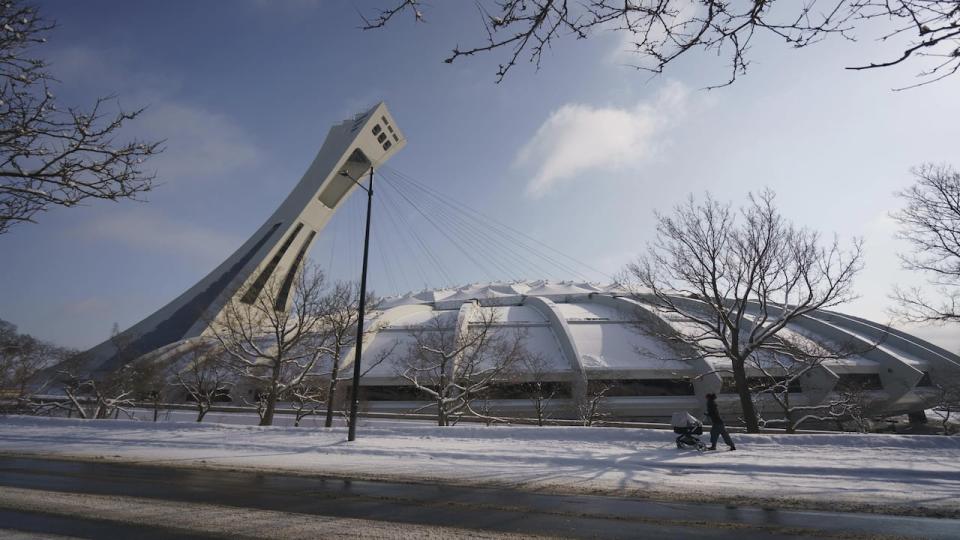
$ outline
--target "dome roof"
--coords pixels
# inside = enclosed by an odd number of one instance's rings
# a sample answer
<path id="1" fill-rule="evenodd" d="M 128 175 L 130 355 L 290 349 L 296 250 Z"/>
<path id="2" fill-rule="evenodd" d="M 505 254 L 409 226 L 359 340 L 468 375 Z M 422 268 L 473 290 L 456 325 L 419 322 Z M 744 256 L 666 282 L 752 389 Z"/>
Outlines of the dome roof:
<path id="1" fill-rule="evenodd" d="M 484 320 L 492 320 L 495 328 L 523 332 L 526 350 L 542 359 L 551 376 L 558 381 L 627 381 L 638 389 L 635 396 L 619 396 L 637 403 L 659 403 L 658 407 L 683 407 L 684 399 L 693 404 L 708 391 L 720 393 L 728 387 L 720 373 L 730 365 L 725 359 L 699 357 L 670 337 L 693 331 L 689 324 L 668 316 L 615 284 L 541 280 L 468 284 L 461 287 L 427 290 L 386 299 L 379 315 L 379 332 L 364 349 L 365 356 L 391 351 L 391 358 L 370 371 L 362 380 L 365 385 L 402 385 L 397 364 L 412 344 L 412 334 L 440 316 L 443 327 L 454 333 L 463 320 L 475 325 Z M 942 367 L 960 367 L 960 358 L 932 344 L 905 333 L 866 320 L 823 310 L 789 325 L 782 334 L 809 345 L 811 350 L 836 348 L 836 343 L 880 344 L 863 348 L 861 353 L 828 360 L 801 379 L 800 395 L 812 404 L 823 401 L 853 380 L 867 384 L 875 400 L 890 410 L 913 410 L 923 406 L 930 372 Z M 685 381 L 693 389 L 678 396 L 668 389 L 667 381 Z M 403 310 L 418 305 L 421 311 L 413 318 Z M 532 375 L 521 370 L 516 376 L 520 381 Z"/>

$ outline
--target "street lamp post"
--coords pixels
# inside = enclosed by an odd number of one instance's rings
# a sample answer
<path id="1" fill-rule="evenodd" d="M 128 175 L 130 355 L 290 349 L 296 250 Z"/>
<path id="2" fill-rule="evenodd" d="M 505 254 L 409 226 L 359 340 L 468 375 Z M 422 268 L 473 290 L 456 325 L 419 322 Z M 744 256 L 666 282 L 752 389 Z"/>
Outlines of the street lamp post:
<path id="1" fill-rule="evenodd" d="M 373 189 L 373 182 L 374 170 L 371 166 L 368 187 L 364 188 L 368 196 L 361 277 L 357 334 L 355 348 L 354 368 L 351 392 L 351 402 L 348 437 L 348 441 L 356 441 L 356 426 L 359 403 L 359 381 L 361 374 L 361 364 L 365 310 L 367 271 Z"/>

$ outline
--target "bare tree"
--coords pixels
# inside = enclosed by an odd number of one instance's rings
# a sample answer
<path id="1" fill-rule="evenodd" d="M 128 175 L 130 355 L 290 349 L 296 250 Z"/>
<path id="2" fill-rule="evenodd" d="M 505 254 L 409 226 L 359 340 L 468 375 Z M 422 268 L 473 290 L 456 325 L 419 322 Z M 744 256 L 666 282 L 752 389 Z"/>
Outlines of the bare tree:
<path id="1" fill-rule="evenodd" d="M 88 199 L 114 200 L 132 198 L 151 189 L 154 177 L 143 170 L 145 160 L 160 150 L 160 143 L 135 140 L 120 143 L 121 129 L 144 110 L 124 111 L 117 106 L 115 114 L 105 111 L 115 98 L 99 98 L 88 111 L 72 108 L 61 109 L 57 106 L 52 87 L 55 80 L 47 70 L 47 62 L 33 55 L 55 25 L 40 16 L 35 7 L 19 1 L 6 0 L 0 3 L 0 235 L 19 223 L 34 222 L 37 214 L 54 207 L 72 207 Z"/>
<path id="2" fill-rule="evenodd" d="M 599 380 L 588 381 L 585 393 L 576 401 L 576 413 L 583 426 L 588 427 L 592 426 L 603 419 L 607 414 L 602 408 L 607 396 L 616 386 L 614 382 Z"/>
<path id="3" fill-rule="evenodd" d="M 43 404 L 34 403 L 33 397 L 44 390 L 52 381 L 47 369 L 71 355 L 72 351 L 18 332 L 16 325 L 0 319 L 0 410 L 9 409 L 19 412 L 35 413 L 47 407 Z"/>
<path id="4" fill-rule="evenodd" d="M 899 237 L 911 244 L 911 252 L 900 255 L 904 268 L 924 273 L 935 293 L 931 296 L 918 287 L 907 289 L 895 288 L 893 296 L 899 306 L 893 312 L 907 322 L 942 324 L 960 322 L 960 173 L 947 164 L 928 164 L 910 170 L 915 178 L 914 185 L 898 194 L 906 203 L 906 207 L 891 215 L 900 225 Z M 960 373 L 956 366 L 939 366 L 931 372 L 933 385 L 937 392 L 934 413 L 940 417 L 945 432 L 950 432 L 949 418 L 960 409 Z"/>
<path id="5" fill-rule="evenodd" d="M 922 272 L 927 275 L 936 292 L 934 298 L 927 297 L 919 288 L 906 289 L 896 288 L 893 295 L 900 307 L 895 311 L 902 319 L 913 322 L 931 322 L 935 323 L 960 322 L 960 232 L 960 174 L 948 165 L 925 164 L 912 170 L 916 183 L 908 189 L 898 194 L 906 203 L 906 207 L 891 215 L 900 225 L 899 237 L 911 244 L 912 252 L 899 255 L 905 268 Z"/>
<path id="6" fill-rule="evenodd" d="M 135 405 L 134 395 L 133 370 L 125 367 L 113 372 L 92 375 L 78 372 L 73 363 L 69 360 L 59 366 L 64 392 L 79 417 L 85 419 L 105 419 L 111 416 L 118 417 L 121 412 L 130 418 L 134 417 L 132 409 Z"/>
<path id="7" fill-rule="evenodd" d="M 960 431 L 958 419 L 960 415 L 960 373 L 952 372 L 943 374 L 933 382 L 934 391 L 936 392 L 931 410 L 933 414 L 939 418 L 944 434 L 950 435 Z"/>
<path id="8" fill-rule="evenodd" d="M 801 424 L 810 421 L 823 422 L 845 418 L 862 409 L 862 400 L 847 392 L 842 392 L 821 403 L 797 402 L 791 394 L 800 391 L 803 379 L 822 367 L 825 361 L 841 360 L 877 347 L 878 343 L 869 343 L 858 346 L 852 343 L 833 344 L 817 343 L 805 338 L 780 334 L 771 338 L 780 343 L 776 350 L 765 350 L 753 354 L 747 361 L 748 368 L 760 375 L 747 379 L 756 404 L 768 398 L 780 409 L 780 418 L 765 418 L 758 412 L 760 423 L 765 427 L 783 425 L 787 433 L 794 433 Z"/>
<path id="9" fill-rule="evenodd" d="M 839 429 L 844 430 L 846 425 L 852 424 L 854 431 L 861 433 L 865 433 L 870 431 L 872 424 L 867 412 L 876 401 L 871 398 L 869 389 L 862 384 L 853 384 L 839 390 L 830 403 L 831 405 L 827 412 L 837 423 Z"/>
<path id="10" fill-rule="evenodd" d="M 252 402 L 247 400 L 245 396 L 242 400 L 243 404 L 247 406 L 253 406 L 260 420 L 260 425 L 268 425 L 264 423 L 267 409 L 267 405 L 269 398 L 269 392 L 259 388 L 255 390 L 254 397 Z"/>
<path id="11" fill-rule="evenodd" d="M 960 4 L 955 0 L 814 0 L 803 2 L 768 0 L 701 0 L 592 0 L 581 2 L 561 0 L 477 0 L 476 5 L 485 38 L 481 44 L 465 48 L 455 47 L 445 62 L 486 52 L 504 50 L 507 59 L 497 68 L 496 79 L 499 83 L 524 56 L 539 67 L 543 54 L 554 42 L 563 38 L 587 39 L 597 31 L 618 31 L 631 35 L 632 50 L 638 56 L 637 69 L 657 73 L 678 58 L 693 50 L 706 51 L 728 59 L 730 64 L 729 84 L 746 71 L 749 64 L 748 53 L 756 36 L 764 34 L 774 36 L 794 48 L 808 47 L 833 35 L 854 41 L 857 28 L 875 21 L 890 21 L 889 30 L 879 36 L 882 41 L 901 40 L 902 53 L 892 58 L 846 68 L 854 70 L 883 68 L 911 61 L 922 66 L 919 85 L 937 81 L 955 73 L 960 69 Z M 363 29 L 379 29 L 404 12 L 412 13 L 417 21 L 425 20 L 423 0 L 386 0 L 387 7 L 364 19 Z"/>
<path id="12" fill-rule="evenodd" d="M 729 204 L 721 204 L 708 195 L 701 204 L 691 196 L 685 204 L 677 206 L 672 215 L 657 214 L 657 238 L 638 261 L 628 266 L 624 276 L 625 286 L 634 288 L 636 299 L 649 305 L 667 317 L 677 319 L 686 329 L 672 335 L 672 339 L 691 347 L 702 357 L 724 357 L 730 360 L 746 428 L 752 433 L 760 429 L 747 378 L 746 365 L 751 356 L 762 351 L 781 352 L 784 343 L 774 337 L 789 324 L 817 310 L 836 306 L 854 298 L 852 290 L 853 279 L 861 268 L 861 240 L 854 241 L 849 251 L 841 248 L 837 239 L 823 246 L 818 233 L 794 226 L 783 218 L 774 204 L 774 194 L 768 190 L 757 196 L 750 195 L 748 205 L 737 214 Z"/>
<path id="13" fill-rule="evenodd" d="M 327 407 L 327 416 L 330 417 L 330 407 L 327 397 L 328 386 L 321 383 L 314 384 L 309 378 L 288 388 L 285 398 L 290 401 L 295 417 L 294 427 L 299 427 L 300 423 L 304 418 L 315 414 L 322 408 Z"/>
<path id="14" fill-rule="evenodd" d="M 437 409 L 438 426 L 453 425 L 464 413 L 483 416 L 472 408 L 473 401 L 480 397 L 496 382 L 504 378 L 507 372 L 524 354 L 525 337 L 522 332 L 498 328 L 496 313 L 492 310 L 478 309 L 474 310 L 476 316 L 470 320 L 459 321 L 459 327 L 452 325 L 441 315 L 434 316 L 430 321 L 410 332 L 414 341 L 399 368 L 399 374 L 418 389 L 431 397 Z"/>
<path id="15" fill-rule="evenodd" d="M 179 387 L 185 391 L 189 399 L 195 404 L 197 411 L 196 422 L 201 422 L 214 404 L 228 396 L 233 383 L 230 379 L 230 370 L 224 365 L 223 350 L 217 345 L 210 343 L 200 346 L 190 351 L 181 358 L 186 363 L 177 367 L 175 376 Z"/>
<path id="16" fill-rule="evenodd" d="M 550 417 L 550 405 L 553 400 L 560 392 L 561 384 L 552 380 L 548 368 L 549 364 L 543 356 L 538 354 L 525 354 L 518 364 L 524 379 L 521 386 L 533 406 L 535 417 L 539 426 L 543 426 Z"/>
<path id="17" fill-rule="evenodd" d="M 330 350 L 331 368 L 326 396 L 326 408 L 325 427 L 331 427 L 337 398 L 337 386 L 342 379 L 340 371 L 344 353 L 355 345 L 359 313 L 359 286 L 348 282 L 339 282 L 321 300 L 322 306 L 320 310 L 323 331 L 328 336 L 327 345 Z M 369 294 L 365 304 L 370 312 L 377 310 L 379 302 L 373 294 Z M 365 329 L 365 334 L 377 330 L 374 328 Z M 371 369 L 372 364 L 365 369 Z"/>
<path id="18" fill-rule="evenodd" d="M 308 265 L 298 271 L 292 284 L 287 285 L 280 278 L 272 278 L 261 284 L 252 280 L 246 287 L 262 287 L 254 299 L 251 295 L 235 296 L 224 308 L 221 314 L 210 326 L 212 334 L 220 344 L 232 368 L 245 378 L 256 383 L 260 388 L 257 399 L 262 405 L 261 425 L 272 425 L 277 400 L 290 387 L 300 384 L 324 356 L 330 354 L 329 337 L 322 329 L 322 316 L 325 281 L 321 270 Z M 290 309 L 286 309 L 289 298 Z"/>
<path id="19" fill-rule="evenodd" d="M 135 399 L 141 403 L 149 403 L 152 409 L 153 422 L 158 421 L 160 410 L 168 385 L 165 366 L 158 362 L 150 360 L 144 360 L 131 365 L 133 391 Z"/>

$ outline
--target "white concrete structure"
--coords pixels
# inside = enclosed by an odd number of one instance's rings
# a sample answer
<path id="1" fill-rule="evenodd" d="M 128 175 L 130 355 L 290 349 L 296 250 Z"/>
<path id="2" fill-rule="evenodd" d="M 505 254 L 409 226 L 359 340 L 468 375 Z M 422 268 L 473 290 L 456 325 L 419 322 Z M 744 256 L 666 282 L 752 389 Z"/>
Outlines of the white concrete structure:
<path id="1" fill-rule="evenodd" d="M 129 360 L 177 342 L 206 334 L 209 324 L 232 297 L 239 295 L 242 301 L 252 303 L 260 293 L 267 280 L 274 276 L 283 276 L 283 288 L 289 289 L 297 269 L 316 236 L 324 227 L 341 204 L 371 169 L 380 166 L 405 145 L 406 141 L 383 102 L 367 111 L 331 127 L 319 152 L 298 184 L 279 207 L 249 239 L 226 260 L 194 286 L 167 305 L 125 331 L 117 338 L 106 341 L 84 353 L 83 369 L 90 372 L 113 370 Z"/>
<path id="2" fill-rule="evenodd" d="M 392 359 L 377 366 L 361 382 L 369 411 L 409 411 L 425 404 L 398 374 L 397 366 L 413 339 L 411 332 L 436 317 L 449 318 L 449 328 L 461 328 L 452 323 L 465 315 L 477 321 L 478 310 L 497 310 L 498 327 L 524 329 L 528 349 L 548 361 L 546 380 L 564 385 L 567 399 L 554 400 L 557 408 L 570 410 L 570 401 L 599 381 L 617 385 L 605 402 L 611 413 L 618 418 L 662 420 L 675 411 L 700 411 L 706 392 L 718 393 L 721 407 L 738 408 L 731 379 L 726 380 L 716 372 L 730 365 L 723 359 L 696 359 L 663 336 L 684 331 L 683 325 L 662 314 L 638 297 L 615 287 L 584 283 L 539 281 L 481 284 L 454 289 L 427 290 L 387 300 L 369 323 L 381 329 L 367 341 L 363 349 L 365 358 L 375 358 L 380 351 L 393 350 Z M 924 411 L 934 394 L 932 384 L 939 374 L 956 373 L 960 366 L 960 357 L 918 338 L 863 319 L 822 310 L 788 327 L 786 331 L 819 343 L 862 345 L 863 353 L 826 362 L 803 378 L 790 395 L 794 404 L 820 404 L 844 389 L 858 388 L 864 391 L 873 411 L 897 414 Z M 522 372 L 491 393 L 491 409 L 500 414 L 530 415 L 531 402 L 517 394 L 530 376 Z M 341 360 L 345 364 L 352 362 L 352 351 Z"/>
<path id="3" fill-rule="evenodd" d="M 638 419 L 666 419 L 675 411 L 699 411 L 708 392 L 721 393 L 721 403 L 735 404 L 735 396 L 718 372 L 724 368 L 724 360 L 697 358 L 665 336 L 684 331 L 684 325 L 657 311 L 642 299 L 615 288 L 583 283 L 537 281 L 487 284 L 425 291 L 389 299 L 366 322 L 377 331 L 368 334 L 363 350 L 365 358 L 379 358 L 384 351 L 394 351 L 361 379 L 363 396 L 371 410 L 408 412 L 423 406 L 424 396 L 397 374 L 412 339 L 411 333 L 438 316 L 452 332 L 462 332 L 485 311 L 497 311 L 497 327 L 524 329 L 527 348 L 546 362 L 542 380 L 561 388 L 557 416 L 570 415 L 574 401 L 599 383 L 616 383 L 606 402 L 616 417 Z M 370 110 L 331 128 L 323 145 L 301 181 L 269 219 L 227 260 L 185 293 L 115 338 L 84 352 L 82 370 L 108 372 L 150 352 L 150 361 L 163 362 L 204 341 L 209 326 L 230 299 L 253 303 L 269 279 L 276 278 L 288 289 L 313 240 L 366 173 L 379 167 L 406 143 L 383 102 Z M 845 387 L 858 386 L 867 391 L 876 408 L 888 412 L 917 412 L 929 406 L 931 381 L 940 374 L 960 370 L 960 357 L 915 337 L 865 320 L 825 311 L 803 318 L 785 330 L 817 343 L 881 344 L 860 354 L 827 362 L 804 377 L 796 391 L 794 403 L 820 404 Z M 523 384 L 532 374 L 520 371 L 509 381 L 501 381 L 489 396 L 498 414 L 529 415 L 532 403 L 523 395 Z M 339 360 L 347 369 L 353 361 L 352 349 Z M 252 397 L 255 388 L 236 388 L 245 397 Z M 280 308 L 286 308 L 290 298 L 281 293 Z"/>

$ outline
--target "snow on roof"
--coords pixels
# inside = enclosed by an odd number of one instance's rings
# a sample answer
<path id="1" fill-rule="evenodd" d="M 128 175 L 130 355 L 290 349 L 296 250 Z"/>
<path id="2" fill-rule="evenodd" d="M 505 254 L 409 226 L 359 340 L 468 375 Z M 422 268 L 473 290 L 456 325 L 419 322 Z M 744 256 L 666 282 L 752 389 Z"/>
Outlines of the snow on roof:
<path id="1" fill-rule="evenodd" d="M 499 298 L 515 296 L 553 296 L 576 295 L 614 291 L 620 294 L 626 292 L 613 285 L 603 285 L 585 282 L 537 280 L 538 281 L 516 281 L 466 284 L 458 287 L 444 287 L 433 289 L 427 289 L 417 292 L 410 292 L 397 296 L 385 298 L 382 305 L 387 308 L 405 304 L 466 301 L 474 299 Z"/>
<path id="2" fill-rule="evenodd" d="M 539 281 L 531 284 L 531 288 L 526 294 L 531 295 L 542 296 L 555 295 L 588 294 L 599 290 L 587 284 L 581 284 L 568 281 L 561 282 Z"/>
<path id="3" fill-rule="evenodd" d="M 591 295 L 624 296 L 632 292 L 618 284 L 606 285 L 588 282 L 537 280 L 536 281 L 500 281 L 491 283 L 471 283 L 459 287 L 428 289 L 383 300 L 384 310 L 404 305 L 431 305 L 434 310 L 446 310 L 453 317 L 462 302 L 481 299 L 481 305 L 495 306 L 499 324 L 536 327 L 536 347 L 554 356 L 552 342 L 565 339 L 543 313 L 521 302 L 527 296 L 545 297 L 554 301 L 553 305 L 569 327 L 571 337 L 580 351 L 581 361 L 586 368 L 649 369 L 654 362 L 678 362 L 678 354 L 670 349 L 664 339 L 644 334 L 631 327 L 632 315 L 609 305 L 608 302 L 593 301 Z M 785 335 L 809 344 L 812 342 L 827 348 L 838 345 L 832 341 L 836 336 L 822 335 L 817 329 L 794 324 L 783 330 Z M 878 349 L 899 361 L 923 370 L 927 369 L 929 360 L 896 347 L 894 343 L 881 343 Z M 643 306 L 681 334 L 700 334 L 699 328 L 643 301 Z M 836 368 L 877 369 L 877 362 L 860 354 L 827 362 Z M 429 313 L 394 323 L 404 326 L 421 324 L 430 317 Z M 842 333 L 866 339 L 845 327 Z M 659 366 L 665 369 L 679 369 L 681 366 Z M 493 299 L 489 304 L 483 304 L 484 299 Z M 559 360 L 564 353 L 556 353 Z M 709 362 L 716 365 L 718 358 Z"/>

